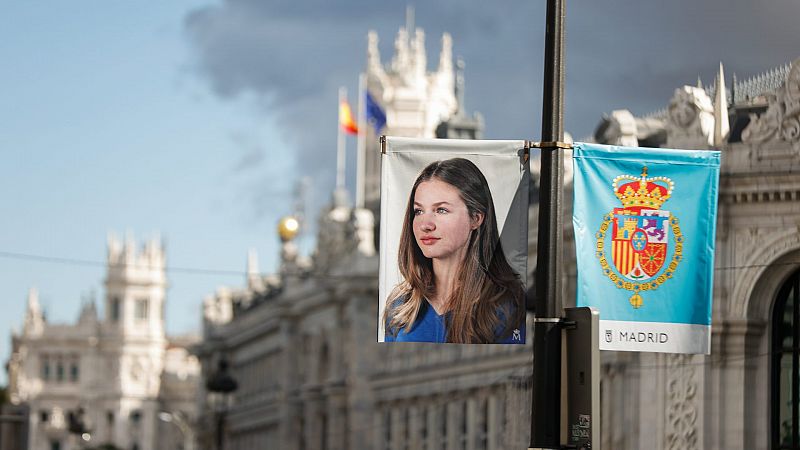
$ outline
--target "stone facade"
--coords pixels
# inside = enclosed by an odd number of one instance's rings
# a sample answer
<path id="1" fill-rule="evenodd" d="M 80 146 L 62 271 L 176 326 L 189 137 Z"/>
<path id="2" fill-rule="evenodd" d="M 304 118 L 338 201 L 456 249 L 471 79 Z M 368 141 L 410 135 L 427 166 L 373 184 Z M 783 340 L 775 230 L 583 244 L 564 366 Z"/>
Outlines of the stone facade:
<path id="1" fill-rule="evenodd" d="M 239 387 L 226 417 L 224 436 L 227 449 L 272 448 L 291 449 L 385 449 L 458 448 L 493 449 L 523 448 L 527 445 L 530 411 L 531 344 L 523 346 L 409 344 L 405 345 L 378 344 L 375 337 L 378 309 L 378 261 L 373 244 L 373 213 L 379 209 L 380 153 L 376 146 L 367 149 L 366 209 L 351 209 L 335 199 L 333 206 L 322 214 L 313 265 L 298 264 L 290 242 L 285 242 L 280 277 L 265 277 L 240 289 L 223 288 L 205 300 L 204 341 L 195 348 L 206 376 L 214 372 L 221 357 L 227 360 Z M 444 35 L 438 70 L 426 75 L 423 33 L 417 29 L 412 42 L 401 28 L 395 45 L 396 53 L 389 66 L 379 65 L 376 34 L 369 35 L 367 85 L 386 110 L 387 122 L 386 134 L 432 138 L 437 130 L 474 138 L 480 135 L 482 124 L 479 114 L 468 118 L 455 99 L 463 99 L 463 76 L 454 84 L 450 36 Z M 200 410 L 212 411 L 206 395 L 201 394 Z M 209 431 L 219 416 L 210 412 L 205 418 Z"/>
<path id="2" fill-rule="evenodd" d="M 427 57 L 425 49 L 425 35 L 422 29 L 416 28 L 412 31 L 402 27 L 397 34 L 394 45 L 395 53 L 387 65 L 382 64 L 378 46 L 378 34 L 373 31 L 369 32 L 366 59 L 365 88 L 384 109 L 386 114 L 386 127 L 378 133 L 371 127 L 367 127 L 364 154 L 358 156 L 364 159 L 364 205 L 377 218 L 380 199 L 380 153 L 378 145 L 379 134 L 397 136 L 435 138 L 443 123 L 460 118 L 458 129 L 452 123 L 448 130 L 462 134 L 480 135 L 481 130 L 474 129 L 483 125 L 480 116 L 472 117 L 468 124 L 463 124 L 468 119 L 462 110 L 459 115 L 459 106 L 456 75 L 452 60 L 452 38 L 446 32 L 441 39 L 441 48 L 436 71 L 427 72 Z M 463 77 L 460 86 L 463 93 Z"/>
<path id="3" fill-rule="evenodd" d="M 596 136 L 602 143 L 617 143 L 602 131 L 615 128 L 626 130 L 627 144 L 637 144 L 636 124 L 648 120 L 646 139 L 657 134 L 667 139 L 654 146 L 685 148 L 716 148 L 722 151 L 712 331 L 712 348 L 710 356 L 603 353 L 603 448 L 702 449 L 765 449 L 770 448 L 770 430 L 773 423 L 770 393 L 772 389 L 770 361 L 773 304 L 784 281 L 800 268 L 800 70 L 800 59 L 791 65 L 747 81 L 732 84 L 733 95 L 725 93 L 722 75 L 712 88 L 686 87 L 677 90 L 666 111 L 646 118 L 623 118 L 619 124 L 602 123 Z M 713 108 L 711 97 L 726 99 Z M 715 134 L 727 134 L 714 146 Z"/>
<path id="4" fill-rule="evenodd" d="M 376 344 L 378 260 L 370 246 L 372 235 L 364 211 L 336 204 L 323 215 L 314 263 L 297 265 L 295 252 L 285 250 L 282 272 L 240 289 L 224 289 L 206 299 L 204 341 L 195 348 L 207 377 L 221 358 L 231 363 L 231 373 L 240 383 L 221 428 L 227 448 L 338 449 L 496 449 L 527 447 L 530 423 L 532 341 L 523 346 L 399 344 Z M 641 118 L 621 109 L 602 119 L 596 137 L 601 143 L 722 150 L 723 156 L 720 190 L 711 356 L 607 352 L 602 353 L 601 448 L 615 449 L 770 449 L 770 342 L 772 305 L 783 282 L 800 267 L 800 139 L 798 131 L 800 61 L 789 69 L 772 72 L 783 79 L 731 83 L 732 93 L 725 92 L 722 73 L 712 88 L 680 87 L 664 110 Z M 390 120 L 386 134 L 432 137 L 433 125 L 456 107 L 446 95 L 428 95 L 430 86 L 451 87 L 449 37 L 445 37 L 438 71 L 425 76 L 420 31 L 409 48 L 405 30 L 400 31 L 392 64 L 387 68 L 378 64 L 376 35 L 370 34 L 368 53 L 368 86 L 378 92 Z M 570 216 L 571 163 L 566 161 L 564 298 L 569 307 L 574 298 L 576 273 Z M 379 151 L 366 151 L 365 207 L 376 212 L 379 199 Z M 537 207 L 530 207 L 529 267 L 536 267 Z M 537 161 L 532 161 L 532 203 L 538 198 Z M 200 410 L 208 410 L 207 393 L 200 393 Z M 219 416 L 208 414 L 204 418 L 208 431 Z M 533 337 L 530 316 L 527 336 Z"/>
<path id="5" fill-rule="evenodd" d="M 196 414 L 196 385 L 199 378 L 199 363 L 186 349 L 194 341 L 187 338 L 169 338 L 165 336 L 163 315 L 166 289 L 165 256 L 160 243 L 151 240 L 138 252 L 132 240 L 123 243 L 110 236 L 108 246 L 105 306 L 105 317 L 99 319 L 93 299 L 84 304 L 76 324 L 51 324 L 46 321 L 35 288 L 30 291 L 22 332 L 12 336 L 12 353 L 8 364 L 9 380 L 9 396 L 12 403 L 25 405 L 29 413 L 28 450 L 65 450 L 110 444 L 126 449 L 146 450 L 183 448 L 186 442 L 175 424 L 159 420 L 158 413 L 167 412 L 174 421 L 192 421 Z M 86 432 L 82 437 L 74 425 L 82 421 Z"/>

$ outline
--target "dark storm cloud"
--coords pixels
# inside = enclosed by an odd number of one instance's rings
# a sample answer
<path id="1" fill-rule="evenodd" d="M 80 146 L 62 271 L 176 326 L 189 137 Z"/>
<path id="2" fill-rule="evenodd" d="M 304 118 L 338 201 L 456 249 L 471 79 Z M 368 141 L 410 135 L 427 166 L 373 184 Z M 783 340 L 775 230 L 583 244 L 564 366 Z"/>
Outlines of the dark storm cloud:
<path id="1" fill-rule="evenodd" d="M 666 106 L 675 88 L 685 84 L 695 84 L 698 76 L 710 85 L 721 60 L 725 65 L 728 83 L 733 72 L 743 79 L 800 57 L 800 33 L 795 32 L 800 3 L 796 0 L 674 0 L 667 2 L 620 0 L 590 1 L 570 0 L 567 15 L 567 80 L 566 129 L 579 138 L 590 134 L 604 112 L 625 107 L 640 115 Z M 305 173 L 315 176 L 315 185 L 323 193 L 334 181 L 337 87 L 347 86 L 354 104 L 357 75 L 365 65 L 367 30 L 379 31 L 381 56 L 385 64 L 392 55 L 396 30 L 405 23 L 405 4 L 359 0 L 336 1 L 228 0 L 220 5 L 193 11 L 186 19 L 186 28 L 196 50 L 198 70 L 220 96 L 228 98 L 254 93 L 262 100 L 266 113 L 276 116 Z M 437 65 L 442 31 L 453 34 L 454 56 L 463 56 L 466 62 L 466 108 L 484 113 L 487 138 L 537 138 L 540 130 L 542 49 L 544 33 L 544 0 L 510 0 L 497 2 L 445 0 L 416 5 L 415 24 L 425 30 L 430 71 Z"/>
<path id="2" fill-rule="evenodd" d="M 567 127 L 582 136 L 591 131 L 601 113 L 620 108 L 643 114 L 666 106 L 675 89 L 686 84 L 694 85 L 699 75 L 706 85 L 713 83 L 720 61 L 724 64 L 728 87 L 733 73 L 743 80 L 788 62 L 800 56 L 800 34 L 796 30 L 796 21 L 800 14 L 800 2 L 789 0 L 758 2 L 747 0 L 673 0 L 669 2 L 637 2 L 621 0 L 611 0 L 602 2 L 571 2 L 568 13 L 568 42 Z"/>
<path id="3" fill-rule="evenodd" d="M 233 142 L 242 152 L 240 157 L 234 166 L 233 171 L 237 173 L 255 169 L 259 167 L 266 157 L 266 148 L 254 137 L 240 131 L 230 133 L 230 137 Z"/>

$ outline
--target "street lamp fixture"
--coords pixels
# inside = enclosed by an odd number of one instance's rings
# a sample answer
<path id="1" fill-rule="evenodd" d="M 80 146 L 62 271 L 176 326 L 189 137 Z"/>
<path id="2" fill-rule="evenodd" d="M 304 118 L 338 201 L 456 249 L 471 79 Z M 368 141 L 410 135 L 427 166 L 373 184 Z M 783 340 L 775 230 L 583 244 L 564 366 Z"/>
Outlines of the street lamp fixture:
<path id="1" fill-rule="evenodd" d="M 74 411 L 68 411 L 68 423 L 67 429 L 69 433 L 74 435 L 81 441 L 85 443 L 89 442 L 91 439 L 91 431 L 84 416 L 85 412 L 83 408 L 79 407 Z"/>
<path id="2" fill-rule="evenodd" d="M 226 416 L 233 393 L 238 389 L 238 383 L 231 375 L 228 370 L 228 363 L 225 358 L 221 358 L 218 363 L 218 370 L 207 379 L 206 387 L 209 392 L 215 394 L 216 399 L 217 421 L 217 450 L 223 450 L 224 433 Z"/>

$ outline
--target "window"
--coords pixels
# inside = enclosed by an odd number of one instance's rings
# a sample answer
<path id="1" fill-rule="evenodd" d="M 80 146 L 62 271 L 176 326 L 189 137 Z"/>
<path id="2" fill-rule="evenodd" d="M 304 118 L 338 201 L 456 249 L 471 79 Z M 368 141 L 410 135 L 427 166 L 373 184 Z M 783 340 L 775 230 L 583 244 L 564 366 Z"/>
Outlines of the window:
<path id="1" fill-rule="evenodd" d="M 427 404 L 423 403 L 417 411 L 418 418 L 418 422 L 420 441 L 423 445 L 424 448 L 427 448 L 428 440 L 428 408 Z"/>
<path id="2" fill-rule="evenodd" d="M 49 415 L 48 411 L 44 410 L 41 410 L 40 413 L 40 422 L 43 423 L 47 423 L 49 420 Z"/>
<path id="3" fill-rule="evenodd" d="M 50 450 L 61 450 L 61 442 L 57 440 L 54 440 L 50 441 Z"/>
<path id="4" fill-rule="evenodd" d="M 64 367 L 63 360 L 59 359 L 56 364 L 56 379 L 59 383 L 60 382 L 64 381 Z"/>
<path id="5" fill-rule="evenodd" d="M 772 449 L 800 450 L 800 379 L 800 270 L 792 274 L 779 290 L 773 311 L 772 326 L 771 409 L 772 407 L 771 433 Z"/>
<path id="6" fill-rule="evenodd" d="M 50 372 L 50 361 L 48 356 L 44 355 L 41 358 L 40 362 L 41 366 L 41 375 L 43 380 L 45 381 L 49 381 L 51 373 Z"/>
<path id="7" fill-rule="evenodd" d="M 138 425 L 141 419 L 141 412 L 138 410 L 132 410 L 130 414 L 130 420 L 134 425 Z"/>
<path id="8" fill-rule="evenodd" d="M 110 306 L 110 317 L 113 322 L 119 321 L 120 317 L 120 309 L 121 303 L 120 298 L 115 296 L 111 299 Z"/>
<path id="9" fill-rule="evenodd" d="M 114 429 L 115 415 L 113 411 L 107 410 L 105 415 L 106 417 L 106 441 L 112 441 L 114 436 Z"/>
<path id="10" fill-rule="evenodd" d="M 146 320 L 148 317 L 148 306 L 149 308 L 148 300 L 145 298 L 135 300 L 135 306 L 134 315 L 135 319 L 140 320 Z"/>
<path id="11" fill-rule="evenodd" d="M 74 360 L 71 364 L 70 371 L 70 378 L 71 382 L 77 382 L 79 378 L 79 362 Z"/>

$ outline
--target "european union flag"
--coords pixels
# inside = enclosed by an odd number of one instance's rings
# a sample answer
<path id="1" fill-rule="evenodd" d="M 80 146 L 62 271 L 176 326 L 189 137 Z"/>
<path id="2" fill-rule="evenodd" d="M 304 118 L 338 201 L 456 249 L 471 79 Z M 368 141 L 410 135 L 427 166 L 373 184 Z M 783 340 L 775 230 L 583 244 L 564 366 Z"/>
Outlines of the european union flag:
<path id="1" fill-rule="evenodd" d="M 372 96 L 370 92 L 366 91 L 366 115 L 367 121 L 373 125 L 376 134 L 379 134 L 386 124 L 386 116 L 384 111 Z"/>
<path id="2" fill-rule="evenodd" d="M 716 219 L 719 179 L 720 152 L 622 147 L 576 143 L 573 154 L 574 180 L 574 202 L 573 221 L 575 233 L 578 271 L 577 305 L 597 307 L 600 312 L 600 349 L 611 350 L 687 353 L 709 353 Z"/>

